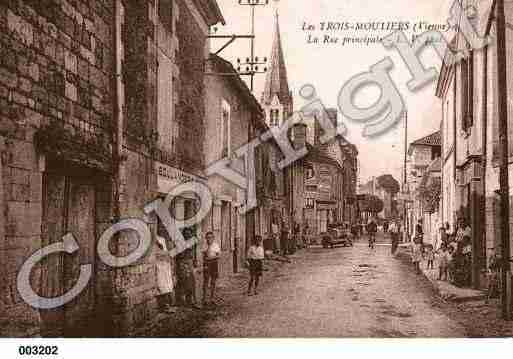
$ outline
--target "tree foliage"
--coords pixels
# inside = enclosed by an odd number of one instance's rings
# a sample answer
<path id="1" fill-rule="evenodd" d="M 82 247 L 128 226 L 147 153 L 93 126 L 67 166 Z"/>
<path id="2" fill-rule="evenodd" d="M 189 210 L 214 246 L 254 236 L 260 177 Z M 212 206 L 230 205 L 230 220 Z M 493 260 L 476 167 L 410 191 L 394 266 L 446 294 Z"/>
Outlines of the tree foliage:
<path id="1" fill-rule="evenodd" d="M 377 214 L 378 213 L 382 211 L 384 207 L 384 204 L 382 200 L 378 197 L 374 195 L 366 194 L 362 202 L 361 209 L 364 212 L 368 212 Z"/>
<path id="2" fill-rule="evenodd" d="M 441 194 L 441 180 L 437 178 L 428 184 L 419 188 L 419 194 L 423 204 L 424 211 L 429 213 L 433 213 L 437 211 L 439 206 Z"/>
<path id="3" fill-rule="evenodd" d="M 400 186 L 398 182 L 392 175 L 388 174 L 380 175 L 377 179 L 379 186 L 385 189 L 389 194 L 394 195 L 398 193 L 400 189 Z"/>

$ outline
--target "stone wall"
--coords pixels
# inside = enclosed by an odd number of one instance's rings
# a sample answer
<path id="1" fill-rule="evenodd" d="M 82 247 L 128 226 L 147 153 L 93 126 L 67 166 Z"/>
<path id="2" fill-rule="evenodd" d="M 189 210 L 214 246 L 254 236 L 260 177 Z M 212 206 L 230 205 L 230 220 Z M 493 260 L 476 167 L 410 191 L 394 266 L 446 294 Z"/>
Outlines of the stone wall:
<path id="1" fill-rule="evenodd" d="M 0 135 L 4 136 L 6 145 L 3 160 L 2 180 L 4 189 L 4 202 L 0 201 L 5 221 L 5 236 L 0 236 L 2 256 L 1 270 L 5 277 L 0 288 L 0 303 L 11 318 L 10 324 L 22 328 L 37 327 L 38 313 L 21 300 L 15 286 L 16 275 L 23 261 L 41 246 L 42 202 L 43 196 L 42 179 L 45 166 L 44 155 L 61 156 L 64 148 L 68 160 L 90 165 L 94 162 L 98 168 L 105 169 L 111 166 L 103 155 L 108 153 L 107 144 L 111 129 L 112 109 L 110 87 L 110 80 L 112 72 L 112 48 L 111 43 L 112 1 L 14 0 L 0 3 L 0 50 L 2 57 L 0 64 Z M 58 133 L 51 131 L 55 141 L 51 142 L 40 133 L 42 128 L 59 129 Z M 97 157 L 98 161 L 89 161 L 91 152 L 102 155 Z M 34 288 L 38 287 L 38 274 L 37 269 L 34 273 Z"/>

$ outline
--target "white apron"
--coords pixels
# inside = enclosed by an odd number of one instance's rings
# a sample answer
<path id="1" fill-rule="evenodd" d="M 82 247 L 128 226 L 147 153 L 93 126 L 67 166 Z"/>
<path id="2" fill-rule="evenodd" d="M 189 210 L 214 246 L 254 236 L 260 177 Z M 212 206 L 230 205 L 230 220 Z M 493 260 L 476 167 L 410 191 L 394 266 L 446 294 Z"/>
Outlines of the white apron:
<path id="1" fill-rule="evenodd" d="M 157 248 L 156 260 L 157 268 L 157 286 L 160 294 L 167 294 L 173 292 L 173 285 L 171 259 L 167 250 L 165 241 L 162 237 L 157 237 L 157 241 L 161 244 L 161 248 Z"/>
<path id="2" fill-rule="evenodd" d="M 157 263 L 157 284 L 160 294 L 164 294 L 171 293 L 173 290 L 172 269 L 170 261 L 163 261 L 159 260 Z"/>

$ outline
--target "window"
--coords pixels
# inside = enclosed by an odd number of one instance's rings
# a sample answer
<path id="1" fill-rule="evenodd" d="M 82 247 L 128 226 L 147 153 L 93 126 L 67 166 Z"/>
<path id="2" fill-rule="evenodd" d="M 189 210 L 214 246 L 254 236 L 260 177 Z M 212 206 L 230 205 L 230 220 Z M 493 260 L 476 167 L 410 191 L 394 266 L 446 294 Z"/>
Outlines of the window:
<path id="1" fill-rule="evenodd" d="M 173 17 L 172 6 L 173 8 L 172 0 L 158 0 L 158 15 L 162 23 L 170 33 L 173 33 Z"/>
<path id="2" fill-rule="evenodd" d="M 432 150 L 431 156 L 431 160 L 435 160 L 436 158 L 441 157 L 441 148 L 439 147 L 433 147 Z"/>
<path id="3" fill-rule="evenodd" d="M 229 103 L 222 99 L 222 104 L 221 108 L 222 112 L 221 126 L 222 136 L 221 134 L 222 144 L 222 157 L 225 157 L 229 155 L 231 150 L 230 147 L 230 121 L 231 111 Z"/>
<path id="4" fill-rule="evenodd" d="M 308 166 L 306 169 L 306 179 L 310 179 L 314 177 L 315 174 L 314 169 L 312 166 Z"/>
<path id="5" fill-rule="evenodd" d="M 470 52 L 469 58 L 464 58 L 461 62 L 461 103 L 462 125 L 462 130 L 466 132 L 473 124 L 473 52 Z"/>
<path id="6" fill-rule="evenodd" d="M 305 208 L 312 209 L 314 208 L 314 199 L 312 198 L 306 198 L 305 201 Z"/>

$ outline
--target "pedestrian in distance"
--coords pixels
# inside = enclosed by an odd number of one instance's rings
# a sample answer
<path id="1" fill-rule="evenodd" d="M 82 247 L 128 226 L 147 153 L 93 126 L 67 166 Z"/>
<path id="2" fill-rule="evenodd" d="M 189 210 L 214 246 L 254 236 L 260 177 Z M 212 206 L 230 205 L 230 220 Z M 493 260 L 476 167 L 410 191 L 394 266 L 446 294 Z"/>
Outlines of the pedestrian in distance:
<path id="1" fill-rule="evenodd" d="M 194 256 L 194 246 L 189 246 L 176 256 L 177 276 L 177 305 L 186 305 L 192 307 L 197 307 L 196 298 L 196 291 L 195 293 L 196 286 L 195 269 L 198 265 Z M 192 241 L 194 237 L 193 231 L 189 228 L 183 229 L 183 236 L 185 241 Z"/>
<path id="2" fill-rule="evenodd" d="M 420 263 L 422 259 L 422 244 L 419 239 L 420 238 L 416 237 L 412 245 L 412 260 L 416 273 L 419 274 L 421 273 L 420 268 Z"/>
<path id="3" fill-rule="evenodd" d="M 376 238 L 377 229 L 377 225 L 374 219 L 370 219 L 368 224 L 367 225 L 366 230 L 368 234 L 369 238 L 369 248 L 374 249 L 374 246 Z"/>
<path id="4" fill-rule="evenodd" d="M 203 289 L 203 305 L 213 304 L 215 299 L 216 282 L 219 276 L 219 257 L 221 252 L 220 247 L 216 241 L 213 232 L 206 232 L 206 243 L 207 245 L 203 253 L 204 274 Z M 207 295 L 210 288 L 210 301 L 207 301 Z"/>
<path id="5" fill-rule="evenodd" d="M 383 226 L 383 232 L 386 233 L 389 231 L 389 223 L 388 221 L 384 221 Z"/>
<path id="6" fill-rule="evenodd" d="M 390 232 L 391 240 L 391 254 L 394 255 L 397 249 L 399 241 L 399 229 L 397 223 L 393 220 L 388 230 Z"/>
<path id="7" fill-rule="evenodd" d="M 257 295 L 259 282 L 263 272 L 263 263 L 265 256 L 264 250 L 262 244 L 262 238 L 259 236 L 255 236 L 250 247 L 248 251 L 248 262 L 250 274 L 250 279 L 247 291 L 247 295 Z"/>
<path id="8" fill-rule="evenodd" d="M 309 228 L 308 223 L 305 223 L 302 230 L 302 240 L 305 248 L 307 248 L 310 244 L 308 241 Z"/>
<path id="9" fill-rule="evenodd" d="M 432 245 L 427 245 L 426 248 L 426 254 L 425 252 L 427 263 L 427 269 L 434 269 L 434 265 L 435 253 Z"/>
<path id="10" fill-rule="evenodd" d="M 441 245 L 443 246 L 439 249 L 437 259 L 438 257 L 438 265 L 439 271 L 438 280 L 447 280 L 448 278 L 448 263 L 449 257 L 448 249 L 446 245 Z"/>
<path id="11" fill-rule="evenodd" d="M 438 243 L 440 243 L 440 247 L 445 245 L 447 247 L 449 238 L 446 227 L 442 226 L 439 229 L 439 238 Z"/>
<path id="12" fill-rule="evenodd" d="M 360 231 L 360 225 L 356 223 L 353 223 L 352 227 L 351 225 L 351 233 L 353 237 L 353 242 L 358 240 L 359 239 Z"/>
<path id="13" fill-rule="evenodd" d="M 455 267 L 454 252 L 455 252 L 454 248 L 451 244 L 447 249 L 447 255 L 446 253 L 447 259 L 447 281 L 452 282 L 454 278 Z"/>
<path id="14" fill-rule="evenodd" d="M 421 242 L 419 243 L 423 245 L 423 240 L 424 236 L 422 220 L 420 219 L 419 219 L 415 227 L 415 237 Z"/>
<path id="15" fill-rule="evenodd" d="M 488 285 L 486 299 L 485 303 L 489 303 L 489 299 L 497 297 L 499 294 L 499 277 L 498 273 L 499 267 L 499 259 L 493 249 L 488 261 L 488 268 L 487 273 Z"/>

